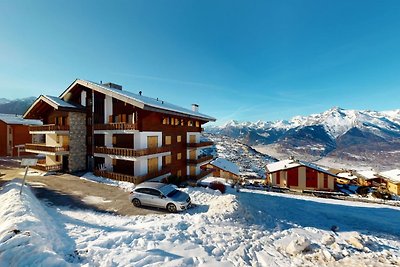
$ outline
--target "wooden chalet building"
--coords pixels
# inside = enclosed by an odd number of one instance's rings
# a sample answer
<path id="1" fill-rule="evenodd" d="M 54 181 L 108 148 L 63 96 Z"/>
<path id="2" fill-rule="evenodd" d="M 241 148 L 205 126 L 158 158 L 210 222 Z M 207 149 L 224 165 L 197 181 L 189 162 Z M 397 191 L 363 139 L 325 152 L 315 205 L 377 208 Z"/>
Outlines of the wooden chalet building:
<path id="1" fill-rule="evenodd" d="M 379 177 L 380 175 L 386 182 L 386 184 L 388 191 L 392 193 L 400 196 L 400 169 L 394 169 L 392 170 L 391 170 L 379 173 Z"/>
<path id="2" fill-rule="evenodd" d="M 157 98 L 152 98 L 123 90 L 121 86 L 112 83 L 100 84 L 88 81 L 77 79 L 58 97 L 46 96 L 40 96 L 24 114 L 24 118 L 43 120 L 44 125 L 29 128 L 32 134 L 45 134 L 45 144 L 26 144 L 28 151 L 47 155 L 43 168 L 47 170 L 61 170 L 71 172 L 82 170 L 94 170 L 95 174 L 104 177 L 136 183 L 155 178 L 161 179 L 170 175 L 198 179 L 212 173 L 199 167 L 210 160 L 208 156 L 199 157 L 201 149 L 212 146 L 212 142 L 200 142 L 200 136 L 202 125 L 210 121 L 216 121 L 212 117 L 199 113 L 197 105 L 192 105 L 192 109 L 186 109 L 166 102 Z"/>
<path id="3" fill-rule="evenodd" d="M 204 165 L 205 168 L 214 170 L 213 171 L 212 176 L 217 177 L 234 180 L 239 180 L 239 169 L 237 165 L 223 158 L 216 158 L 208 163 L 207 165 Z"/>
<path id="4" fill-rule="evenodd" d="M 296 160 L 288 159 L 269 164 L 267 166 L 266 178 L 269 185 L 298 190 L 324 190 L 331 191 L 335 190 L 335 175 L 313 164 L 306 162 Z"/>

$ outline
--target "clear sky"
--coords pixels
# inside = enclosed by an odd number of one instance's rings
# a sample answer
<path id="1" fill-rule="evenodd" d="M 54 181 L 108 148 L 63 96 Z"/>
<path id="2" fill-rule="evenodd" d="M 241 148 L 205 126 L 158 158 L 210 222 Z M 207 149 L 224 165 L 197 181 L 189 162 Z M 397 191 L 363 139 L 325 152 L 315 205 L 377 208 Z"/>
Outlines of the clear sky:
<path id="1" fill-rule="evenodd" d="M 144 95 L 160 98 L 189 108 L 191 103 L 198 103 L 201 111 L 217 118 L 220 123 L 233 119 L 245 121 L 288 119 L 294 116 L 321 112 L 333 106 L 354 109 L 388 110 L 400 108 L 400 1 L 335 0 L 220 1 L 187 0 L 177 1 L 39 1 L 0 1 L 0 93 L 0 97 L 18 98 L 43 94 L 58 95 L 77 78 L 101 82 L 112 81 L 133 92 L 143 91 Z"/>

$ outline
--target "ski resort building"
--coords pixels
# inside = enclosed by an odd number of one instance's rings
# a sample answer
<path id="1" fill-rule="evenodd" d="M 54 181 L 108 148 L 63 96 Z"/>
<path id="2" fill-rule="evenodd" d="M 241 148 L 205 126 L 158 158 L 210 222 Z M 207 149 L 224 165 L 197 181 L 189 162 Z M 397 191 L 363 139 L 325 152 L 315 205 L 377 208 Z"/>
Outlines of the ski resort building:
<path id="1" fill-rule="evenodd" d="M 213 171 L 212 176 L 217 177 L 219 177 L 227 179 L 238 180 L 239 178 L 239 169 L 237 165 L 223 158 L 217 158 L 209 162 L 206 166 L 205 164 L 205 168 L 214 170 Z"/>
<path id="2" fill-rule="evenodd" d="M 273 186 L 298 190 L 328 190 L 330 191 L 335 189 L 335 175 L 313 164 L 307 162 L 290 159 L 268 164 L 267 166 L 266 177 L 267 183 Z"/>
<path id="3" fill-rule="evenodd" d="M 29 153 L 24 152 L 25 143 L 32 142 L 32 136 L 29 132 L 29 125 L 40 125 L 42 121 L 36 120 L 29 120 L 23 119 L 21 115 L 7 114 L 0 114 L 0 156 L 23 156 Z"/>
<path id="4" fill-rule="evenodd" d="M 386 181 L 388 191 L 394 194 L 399 195 L 400 195 L 400 169 L 394 169 L 392 170 L 391 170 L 379 173 L 379 175 L 385 179 Z"/>
<path id="5" fill-rule="evenodd" d="M 215 119 L 198 111 L 198 105 L 192 105 L 192 109 L 186 109 L 166 102 L 160 99 L 147 97 L 140 92 L 136 94 L 123 90 L 121 85 L 110 83 L 98 83 L 77 79 L 58 97 L 40 95 L 24 115 L 24 118 L 43 120 L 44 125 L 30 128 L 30 133 L 45 135 L 45 142 L 41 144 L 26 144 L 27 151 L 47 155 L 42 167 L 46 170 L 60 170 L 68 172 L 73 172 L 83 170 L 94 170 L 95 174 L 108 178 L 136 183 L 155 178 L 161 179 L 170 175 L 198 179 L 210 174 L 211 170 L 204 170 L 199 167 L 208 161 L 209 157 L 200 157 L 200 150 L 213 145 L 212 142 L 200 142 L 200 136 L 202 125 Z"/>

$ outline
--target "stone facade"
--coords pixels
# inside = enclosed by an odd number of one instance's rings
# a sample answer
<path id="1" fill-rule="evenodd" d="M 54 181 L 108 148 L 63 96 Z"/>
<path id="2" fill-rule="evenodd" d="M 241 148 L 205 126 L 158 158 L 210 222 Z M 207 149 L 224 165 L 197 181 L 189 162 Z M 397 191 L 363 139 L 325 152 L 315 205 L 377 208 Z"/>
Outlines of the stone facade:
<path id="1" fill-rule="evenodd" d="M 73 172 L 77 171 L 86 170 L 86 126 L 86 114 L 77 112 L 69 112 L 70 129 L 69 152 L 69 162 L 68 164 L 69 172 Z"/>

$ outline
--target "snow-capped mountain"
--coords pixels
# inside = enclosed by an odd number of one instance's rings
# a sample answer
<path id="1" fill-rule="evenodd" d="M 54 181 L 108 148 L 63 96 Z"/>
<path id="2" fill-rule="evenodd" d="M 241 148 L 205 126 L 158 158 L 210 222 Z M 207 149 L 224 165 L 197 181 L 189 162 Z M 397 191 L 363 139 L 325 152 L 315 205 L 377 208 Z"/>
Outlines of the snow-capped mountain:
<path id="1" fill-rule="evenodd" d="M 251 146 L 263 146 L 266 151 L 273 156 L 280 158 L 292 155 L 304 157 L 310 160 L 314 160 L 326 157 L 360 160 L 360 157 L 376 162 L 389 161 L 396 164 L 400 164 L 400 109 L 382 112 L 367 110 L 346 110 L 338 107 L 334 107 L 324 112 L 307 116 L 297 116 L 287 121 L 263 122 L 265 121 L 247 122 L 230 121 L 221 126 L 207 127 L 207 132 L 226 135 L 240 140 Z"/>
<path id="2" fill-rule="evenodd" d="M 18 114 L 20 115 L 24 113 L 27 109 L 34 101 L 37 97 L 28 97 L 24 98 L 11 100 L 4 98 L 0 98 L 0 113 L 11 114 Z"/>

